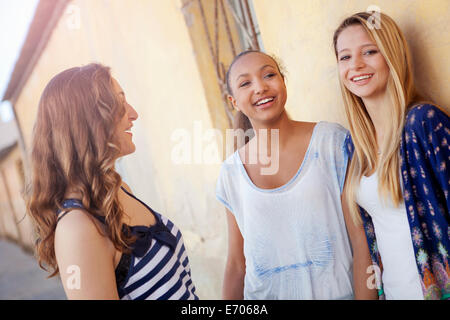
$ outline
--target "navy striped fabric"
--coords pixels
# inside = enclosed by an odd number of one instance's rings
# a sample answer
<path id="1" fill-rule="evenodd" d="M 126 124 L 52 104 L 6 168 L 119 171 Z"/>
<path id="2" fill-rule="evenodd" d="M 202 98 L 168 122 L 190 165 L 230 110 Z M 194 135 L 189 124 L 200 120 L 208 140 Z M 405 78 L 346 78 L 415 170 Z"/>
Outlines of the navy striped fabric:
<path id="1" fill-rule="evenodd" d="M 188 258 L 186 252 L 181 233 L 178 229 L 171 221 L 157 213 L 154 212 L 159 221 L 164 224 L 177 239 L 177 244 L 175 250 L 155 239 L 152 243 L 146 254 L 142 257 L 132 256 L 130 265 L 125 283 L 119 291 L 119 296 L 123 299 L 142 300 L 146 299 L 163 300 L 195 300 L 199 298 L 195 295 L 195 287 L 192 281 Z"/>
<path id="2" fill-rule="evenodd" d="M 125 300 L 198 300 L 191 277 L 189 262 L 181 233 L 179 229 L 168 219 L 164 217 L 150 208 L 144 203 L 122 188 L 124 192 L 143 204 L 156 217 L 156 224 L 162 224 L 159 229 L 163 228 L 171 233 L 176 238 L 176 242 L 173 248 L 169 245 L 157 237 L 148 237 L 148 241 L 150 242 L 148 250 L 141 256 L 132 253 L 125 279 L 118 286 L 118 290 L 119 298 Z M 66 199 L 61 206 L 65 209 L 78 208 L 83 208 L 81 201 L 74 199 Z M 152 229 L 154 227 L 136 226 L 130 226 L 131 233 L 137 229 L 141 230 L 144 228 Z M 59 216 L 59 221 L 69 210 L 61 210 L 57 213 L 65 212 Z"/>

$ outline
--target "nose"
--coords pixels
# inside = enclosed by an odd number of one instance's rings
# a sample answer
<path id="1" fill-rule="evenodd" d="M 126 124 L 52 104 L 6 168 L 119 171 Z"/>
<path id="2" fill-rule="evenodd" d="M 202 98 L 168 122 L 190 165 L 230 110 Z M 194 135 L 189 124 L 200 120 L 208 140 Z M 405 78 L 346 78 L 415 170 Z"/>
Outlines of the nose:
<path id="1" fill-rule="evenodd" d="M 267 87 L 267 84 L 262 79 L 258 79 L 255 81 L 254 90 L 255 94 L 260 94 L 266 91 Z"/>
<path id="2" fill-rule="evenodd" d="M 354 69 L 359 69 L 365 66 L 365 63 L 362 57 L 358 54 L 355 54 L 351 60 L 351 68 Z"/>
<path id="3" fill-rule="evenodd" d="M 138 114 L 134 108 L 129 104 L 127 104 L 127 111 L 128 117 L 130 121 L 134 121 L 138 118 Z"/>

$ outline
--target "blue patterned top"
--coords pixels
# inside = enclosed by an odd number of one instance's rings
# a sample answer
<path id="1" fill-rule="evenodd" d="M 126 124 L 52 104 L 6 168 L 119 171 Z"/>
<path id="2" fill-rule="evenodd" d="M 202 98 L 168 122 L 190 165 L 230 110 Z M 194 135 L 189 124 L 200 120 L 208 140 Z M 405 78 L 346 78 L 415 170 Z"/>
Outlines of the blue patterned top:
<path id="1" fill-rule="evenodd" d="M 407 115 L 400 145 L 400 162 L 403 185 L 403 195 L 409 223 L 416 261 L 421 280 L 422 289 L 425 299 L 450 299 L 450 274 L 449 257 L 450 239 L 449 214 L 450 204 L 449 193 L 450 177 L 448 168 L 450 164 L 450 124 L 449 117 L 442 111 L 435 106 L 428 104 L 413 107 Z M 381 260 L 378 251 L 374 227 L 370 216 L 364 209 L 359 207 L 373 263 L 381 267 Z M 346 144 L 350 159 L 353 155 L 354 147 L 351 137 L 347 136 Z"/>

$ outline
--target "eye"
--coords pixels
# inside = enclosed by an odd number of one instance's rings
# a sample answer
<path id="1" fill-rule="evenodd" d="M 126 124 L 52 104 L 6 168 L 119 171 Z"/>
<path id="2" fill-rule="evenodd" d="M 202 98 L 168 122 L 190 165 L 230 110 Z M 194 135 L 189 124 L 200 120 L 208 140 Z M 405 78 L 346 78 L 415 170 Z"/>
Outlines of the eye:
<path id="1" fill-rule="evenodd" d="M 345 56 L 341 56 L 339 59 L 340 61 L 344 61 L 350 59 L 350 56 L 348 55 L 343 55 Z"/>
<path id="2" fill-rule="evenodd" d="M 378 53 L 378 51 L 374 49 L 372 49 L 367 51 L 366 50 L 365 55 L 373 55 L 377 53 Z"/>
<path id="3" fill-rule="evenodd" d="M 266 75 L 265 74 L 264 78 L 271 78 L 277 75 L 274 73 L 270 73 Z"/>
<path id="4" fill-rule="evenodd" d="M 245 81 L 238 86 L 241 87 L 248 86 L 250 83 L 250 81 Z"/>

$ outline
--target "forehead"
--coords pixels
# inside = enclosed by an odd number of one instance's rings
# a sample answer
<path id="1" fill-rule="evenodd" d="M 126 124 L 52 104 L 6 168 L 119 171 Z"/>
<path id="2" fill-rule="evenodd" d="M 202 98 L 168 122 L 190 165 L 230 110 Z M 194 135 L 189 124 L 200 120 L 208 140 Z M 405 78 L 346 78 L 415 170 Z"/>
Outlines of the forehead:
<path id="1" fill-rule="evenodd" d="M 115 78 L 112 78 L 112 85 L 114 90 L 117 94 L 122 93 L 123 93 L 123 89 L 122 88 L 118 82 Z"/>
<path id="2" fill-rule="evenodd" d="M 367 32 L 361 25 L 357 24 L 358 25 L 351 25 L 344 29 L 340 34 L 337 40 L 336 47 L 338 52 L 341 50 L 359 46 L 367 44 L 374 44 L 374 43 Z"/>
<path id="3" fill-rule="evenodd" d="M 259 71 L 260 68 L 266 65 L 269 65 L 277 69 L 277 65 L 271 57 L 263 53 L 257 52 L 253 52 L 245 55 L 239 58 L 234 64 L 230 73 L 233 79 L 241 74 L 247 73 L 251 73 L 255 71 Z"/>

